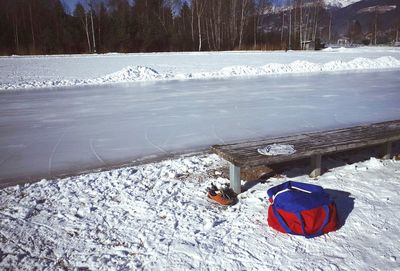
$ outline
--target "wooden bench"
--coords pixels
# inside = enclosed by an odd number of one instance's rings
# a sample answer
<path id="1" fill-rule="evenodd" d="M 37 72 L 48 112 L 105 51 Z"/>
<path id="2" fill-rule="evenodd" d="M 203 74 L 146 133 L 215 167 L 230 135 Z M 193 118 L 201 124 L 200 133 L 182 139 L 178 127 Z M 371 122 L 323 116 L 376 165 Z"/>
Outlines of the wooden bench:
<path id="1" fill-rule="evenodd" d="M 253 141 L 221 145 L 213 145 L 210 150 L 218 155 L 230 163 L 230 180 L 232 189 L 237 193 L 241 192 L 240 175 L 240 167 L 251 167 L 263 165 L 267 166 L 273 164 L 306 158 L 310 157 L 312 169 L 310 176 L 315 177 L 321 175 L 321 159 L 322 155 L 329 154 L 359 148 L 383 144 L 384 152 L 383 159 L 389 159 L 391 155 L 392 142 L 400 140 L 400 120 L 396 120 L 341 129 L 315 132 L 275 138 L 268 138 L 264 140 Z M 267 156 L 259 154 L 257 150 L 271 144 L 284 144 L 293 145 L 296 151 L 293 155 L 283 155 Z"/>

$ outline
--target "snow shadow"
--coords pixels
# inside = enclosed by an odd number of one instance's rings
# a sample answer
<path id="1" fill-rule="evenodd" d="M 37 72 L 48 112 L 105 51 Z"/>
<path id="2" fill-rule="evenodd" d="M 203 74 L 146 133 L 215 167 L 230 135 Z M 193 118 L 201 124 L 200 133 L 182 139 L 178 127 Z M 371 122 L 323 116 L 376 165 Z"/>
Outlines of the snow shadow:
<path id="1" fill-rule="evenodd" d="M 263 180 L 248 180 L 250 181 L 246 181 L 244 185 L 241 186 L 241 189 L 242 193 L 247 191 L 249 190 L 260 183 L 264 183 L 267 181 Z"/>
<path id="2" fill-rule="evenodd" d="M 323 174 L 333 169 L 355 163 L 366 161 L 373 157 L 377 158 L 381 158 L 384 154 L 384 150 L 383 145 L 376 145 L 372 146 L 336 153 L 331 155 L 323 156 L 322 161 L 322 174 Z M 392 157 L 397 157 L 400 153 L 400 142 L 394 142 L 392 146 Z"/>
<path id="3" fill-rule="evenodd" d="M 336 203 L 338 220 L 339 222 L 339 229 L 343 226 L 344 226 L 348 217 L 354 208 L 354 204 L 355 198 L 351 196 L 351 193 L 344 191 L 335 190 L 331 189 L 324 189 Z"/>
<path id="4" fill-rule="evenodd" d="M 248 190 L 261 183 L 264 183 L 269 182 L 269 178 L 273 177 L 276 173 L 277 172 L 273 170 L 270 172 L 262 175 L 258 178 L 251 179 L 247 179 L 245 183 L 241 186 L 241 191 L 244 192 Z"/>
<path id="5" fill-rule="evenodd" d="M 352 164 L 369 160 L 372 157 L 379 158 L 383 156 L 383 145 L 376 145 L 367 147 L 350 150 L 322 156 L 322 175 L 325 173 L 337 168 Z M 269 166 L 278 174 L 283 174 L 289 178 L 293 178 L 307 174 L 311 173 L 310 157 L 305 159 L 301 159 L 272 165 Z M 392 146 L 392 157 L 400 157 L 400 142 L 394 142 Z"/>

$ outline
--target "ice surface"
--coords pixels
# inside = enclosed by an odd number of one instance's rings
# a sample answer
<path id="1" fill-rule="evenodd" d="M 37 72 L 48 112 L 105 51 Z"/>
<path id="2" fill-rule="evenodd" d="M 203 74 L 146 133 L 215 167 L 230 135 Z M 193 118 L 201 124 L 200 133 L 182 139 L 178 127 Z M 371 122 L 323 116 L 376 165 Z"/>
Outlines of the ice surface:
<path id="1" fill-rule="evenodd" d="M 151 83 L 138 83 L 100 87 L 65 89 L 57 91 L 55 89 L 1 93 L 0 100 L 0 179 L 3 183 L 10 179 L 42 176 L 46 177 L 61 173 L 76 172 L 86 169 L 105 167 L 139 158 L 206 149 L 212 144 L 233 142 L 243 140 L 349 126 L 358 124 L 396 119 L 400 119 L 400 71 L 381 72 L 328 74 L 318 74 L 310 76 L 279 76 L 248 79 L 175 81 Z"/>

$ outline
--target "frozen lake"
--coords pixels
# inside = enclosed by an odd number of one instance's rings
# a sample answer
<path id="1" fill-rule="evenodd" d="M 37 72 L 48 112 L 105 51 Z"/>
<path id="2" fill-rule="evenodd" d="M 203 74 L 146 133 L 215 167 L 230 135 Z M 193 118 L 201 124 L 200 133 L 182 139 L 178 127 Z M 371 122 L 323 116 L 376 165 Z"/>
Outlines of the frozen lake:
<path id="1" fill-rule="evenodd" d="M 349 126 L 364 123 L 400 119 L 400 71 L 391 71 L 326 74 L 317 74 L 309 76 L 271 76 L 246 79 L 174 81 L 63 89 L 46 89 L 31 91 L 0 92 L 0 185 L 12 181 L 42 178 L 81 171 L 87 169 L 106 167 L 146 157 L 206 149 L 212 144 L 224 143 L 263 137 Z"/>

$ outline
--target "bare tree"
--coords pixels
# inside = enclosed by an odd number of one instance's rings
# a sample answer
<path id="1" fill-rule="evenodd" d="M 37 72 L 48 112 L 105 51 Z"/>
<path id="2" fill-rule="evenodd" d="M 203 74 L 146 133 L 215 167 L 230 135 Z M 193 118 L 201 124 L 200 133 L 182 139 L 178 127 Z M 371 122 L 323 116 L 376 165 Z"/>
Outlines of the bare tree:
<path id="1" fill-rule="evenodd" d="M 377 43 L 377 33 L 378 17 L 378 9 L 377 7 L 379 6 L 375 6 L 375 10 L 374 25 L 374 45 L 378 44 Z"/>
<path id="2" fill-rule="evenodd" d="M 87 14 L 82 5 L 83 4 L 78 3 L 75 8 L 74 15 L 75 16 L 79 18 L 84 29 L 86 36 L 88 48 L 89 53 L 90 52 L 92 52 L 92 50 L 89 33 L 89 27 Z"/>
<path id="3" fill-rule="evenodd" d="M 34 53 L 36 51 L 35 46 L 35 38 L 33 22 L 32 15 L 32 3 L 30 3 L 29 6 L 30 23 L 30 24 L 32 39 L 32 49 Z"/>
<path id="4" fill-rule="evenodd" d="M 91 24 L 92 39 L 93 49 L 93 53 L 96 53 L 96 46 L 95 35 L 93 19 L 93 0 L 88 0 L 88 4 L 90 16 Z"/>
<path id="5" fill-rule="evenodd" d="M 250 17 L 252 17 L 253 23 L 253 49 L 257 48 L 260 34 L 260 31 L 262 35 L 263 30 L 264 16 L 270 12 L 272 6 L 270 0 L 252 0 L 247 3 L 247 13 L 245 16 L 248 18 L 245 20 L 249 20 Z M 244 27 L 246 27 L 249 22 L 247 21 Z M 243 31 L 242 34 L 243 36 Z"/>
<path id="6" fill-rule="evenodd" d="M 202 49 L 202 39 L 203 41 L 202 32 L 202 27 L 201 22 L 202 24 L 202 18 L 205 8 L 207 4 L 207 0 L 193 0 L 192 3 L 192 5 L 194 5 L 196 12 L 197 21 L 198 33 L 198 51 L 201 51 Z"/>
<path id="7" fill-rule="evenodd" d="M 289 32 L 288 36 L 289 34 L 288 45 L 288 49 L 293 49 L 291 48 L 292 44 L 291 46 L 292 38 L 292 11 L 293 9 L 292 0 L 290 0 L 289 22 Z"/>
<path id="8" fill-rule="evenodd" d="M 331 33 L 332 29 L 331 31 L 332 27 L 332 13 L 330 10 L 329 15 L 329 20 L 328 35 L 328 40 L 330 44 L 331 40 L 331 35 L 332 31 Z"/>
<path id="9" fill-rule="evenodd" d="M 300 14 L 299 25 L 299 30 L 300 40 L 299 38 L 300 44 L 300 48 L 303 49 L 303 37 L 302 32 L 303 16 L 303 5 L 302 0 L 300 0 L 299 3 Z"/>
<path id="10" fill-rule="evenodd" d="M 241 11 L 239 36 L 239 50 L 242 49 L 243 33 L 243 31 L 248 21 L 248 16 L 249 16 L 248 12 L 250 1 L 251 0 L 241 0 Z"/>

